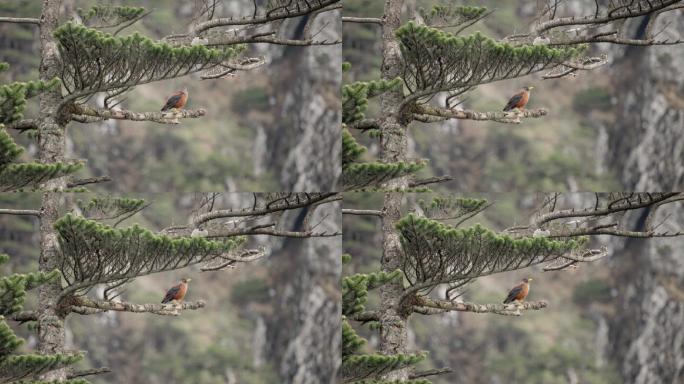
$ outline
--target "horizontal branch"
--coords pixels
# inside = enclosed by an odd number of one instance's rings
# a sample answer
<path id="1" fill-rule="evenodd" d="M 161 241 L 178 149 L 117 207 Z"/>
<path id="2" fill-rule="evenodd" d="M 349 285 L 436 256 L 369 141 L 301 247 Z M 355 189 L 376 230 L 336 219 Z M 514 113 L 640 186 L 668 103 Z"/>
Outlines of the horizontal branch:
<path id="1" fill-rule="evenodd" d="M 85 296 L 75 296 L 70 299 L 70 305 L 81 307 L 94 309 L 98 311 L 116 311 L 140 313 L 150 313 L 160 315 L 166 315 L 179 316 L 181 310 L 194 310 L 202 308 L 206 305 L 205 301 L 200 300 L 195 302 L 185 302 L 177 304 L 136 304 L 118 301 L 111 301 L 95 300 Z"/>
<path id="2" fill-rule="evenodd" d="M 358 313 L 354 314 L 351 318 L 356 321 L 362 322 L 379 321 L 381 316 L 379 312 L 377 311 L 365 311 Z"/>
<path id="3" fill-rule="evenodd" d="M 504 123 L 510 123 L 517 124 L 521 123 L 521 118 L 538 118 L 547 115 L 549 111 L 543 109 L 502 112 L 479 112 L 468 110 L 455 110 L 436 107 L 424 104 L 416 104 L 413 109 L 414 114 L 418 115 L 418 120 L 421 119 L 420 115 L 424 115 L 433 116 L 444 119 L 462 119 L 482 121 L 494 121 Z"/>
<path id="4" fill-rule="evenodd" d="M 79 179 L 68 182 L 67 183 L 67 188 L 72 188 L 80 186 L 99 183 L 103 182 L 107 182 L 112 180 L 110 176 L 98 176 L 100 177 L 95 177 L 89 178 Z"/>
<path id="5" fill-rule="evenodd" d="M 82 104 L 74 104 L 72 111 L 72 115 L 81 115 L 102 120 L 113 119 L 139 121 L 151 121 L 166 124 L 179 124 L 178 118 L 196 118 L 206 115 L 206 109 L 188 110 L 172 110 L 164 112 L 136 112 L 125 110 L 115 110 L 96 108 Z M 72 119 L 78 121 L 77 119 Z"/>
<path id="6" fill-rule="evenodd" d="M 438 183 L 443 182 L 450 181 L 454 179 L 454 177 L 446 175 L 444 176 L 440 176 L 414 180 L 409 182 L 409 188 L 414 188 L 426 185 Z"/>
<path id="7" fill-rule="evenodd" d="M 25 215 L 41 217 L 41 212 L 37 210 L 28 210 L 8 209 L 0 209 L 0 214 L 19 215 Z"/>
<path id="8" fill-rule="evenodd" d="M 40 20 L 36 18 L 26 18 L 4 17 L 0 17 L 0 23 L 4 22 L 5 23 L 31 24 L 40 25 Z"/>
<path id="9" fill-rule="evenodd" d="M 445 374 L 453 372 L 454 371 L 450 368 L 446 367 L 445 368 L 435 369 L 433 369 L 422 371 L 411 373 L 409 376 L 409 380 L 415 380 L 421 378 L 432 376 Z"/>
<path id="10" fill-rule="evenodd" d="M 344 16 L 346 17 L 342 17 L 342 22 L 361 23 L 369 23 L 374 24 L 383 25 L 383 21 L 381 18 L 363 17 L 350 17 Z"/>
<path id="11" fill-rule="evenodd" d="M 320 0 L 315 4 L 311 4 L 307 7 L 303 7 L 298 10 L 294 11 L 283 10 L 274 14 L 254 17 L 249 17 L 235 18 L 231 17 L 225 18 L 218 18 L 206 21 L 193 26 L 193 34 L 197 35 L 209 29 L 225 26 L 252 25 L 263 24 L 278 20 L 279 20 L 301 16 L 326 8 L 329 10 L 337 9 L 339 6 L 332 5 L 340 1 L 338 0 Z"/>
<path id="12" fill-rule="evenodd" d="M 10 318 L 11 319 L 18 322 L 37 321 L 38 319 L 38 314 L 34 311 L 22 311 L 11 315 Z"/>
<path id="13" fill-rule="evenodd" d="M 547 307 L 548 303 L 546 301 L 528 302 L 505 304 L 480 304 L 465 302 L 457 302 L 433 299 L 423 296 L 419 296 L 414 299 L 416 299 L 413 311 L 417 313 L 428 315 L 452 311 L 482 313 L 493 313 L 503 315 L 520 316 L 522 310 L 539 310 Z"/>
<path id="14" fill-rule="evenodd" d="M 378 210 L 368 210 L 346 209 L 342 209 L 342 214 L 359 215 L 368 215 L 381 217 L 383 216 L 383 212 Z"/>
<path id="15" fill-rule="evenodd" d="M 8 129 L 12 129 L 22 131 L 37 129 L 38 127 L 38 121 L 35 119 L 24 119 L 11 123 L 7 124 L 4 126 Z"/>
<path id="16" fill-rule="evenodd" d="M 67 374 L 67 379 L 71 380 L 77 378 L 88 376 L 103 374 L 112 372 L 110 368 L 106 367 L 102 367 L 100 368 L 95 368 L 76 371 L 73 371 Z"/>
<path id="17" fill-rule="evenodd" d="M 666 0 L 659 3 L 661 4 L 654 5 L 649 3 L 649 6 L 641 7 L 641 2 L 637 2 L 639 5 L 639 9 L 634 10 L 627 6 L 624 11 L 617 14 L 607 14 L 599 16 L 569 17 L 565 17 L 554 19 L 541 23 L 535 27 L 535 33 L 540 34 L 551 29 L 563 26 L 579 25 L 602 24 L 623 19 L 643 16 L 668 7 L 680 1 L 681 0 Z"/>
<path id="18" fill-rule="evenodd" d="M 326 199 L 337 194 L 336 192 L 331 192 L 327 193 L 321 193 L 315 196 L 310 196 L 298 202 L 286 202 L 282 204 L 275 204 L 271 207 L 255 209 L 231 210 L 233 209 L 211 211 L 197 216 L 198 217 L 193 218 L 192 224 L 196 226 L 215 219 L 224 218 L 244 217 L 253 216 L 261 216 L 272 213 L 302 208 Z"/>
<path id="19" fill-rule="evenodd" d="M 633 203 L 627 203 L 614 207 L 601 208 L 599 209 L 589 208 L 581 210 L 570 209 L 554 211 L 541 215 L 534 220 L 534 227 L 540 227 L 544 224 L 557 219 L 571 218 L 599 216 L 603 216 L 615 213 L 638 209 L 644 208 L 672 198 L 680 194 L 673 191 L 673 193 L 664 193 L 659 196 L 645 199 L 645 201 Z"/>

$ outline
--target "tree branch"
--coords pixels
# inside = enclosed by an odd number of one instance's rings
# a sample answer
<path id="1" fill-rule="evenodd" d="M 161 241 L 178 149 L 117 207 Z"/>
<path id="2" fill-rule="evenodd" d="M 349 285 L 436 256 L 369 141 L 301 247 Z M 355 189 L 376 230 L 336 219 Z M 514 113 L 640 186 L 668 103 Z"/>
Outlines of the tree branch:
<path id="1" fill-rule="evenodd" d="M 72 188 L 80 186 L 98 183 L 111 181 L 112 180 L 110 176 L 98 176 L 100 177 L 95 177 L 75 180 L 68 182 L 67 183 L 67 188 Z"/>
<path id="2" fill-rule="evenodd" d="M 0 209 L 0 214 L 19 215 L 27 215 L 39 217 L 41 216 L 41 212 L 37 210 L 28 210 L 6 209 Z"/>
<path id="3" fill-rule="evenodd" d="M 150 313 L 160 315 L 166 315 L 179 316 L 181 310 L 194 310 L 202 308 L 206 305 L 205 301 L 201 300 L 194 302 L 185 302 L 178 304 L 136 304 L 118 301 L 107 301 L 95 300 L 85 296 L 73 296 L 70 300 L 70 305 L 81 307 L 94 309 L 100 311 L 116 311 L 140 313 Z"/>
<path id="4" fill-rule="evenodd" d="M 40 25 L 40 20 L 36 18 L 24 18 L 4 17 L 0 17 L 0 22 L 9 23 L 27 24 L 31 24 Z"/>
<path id="5" fill-rule="evenodd" d="M 503 315 L 520 316 L 522 310 L 539 310 L 547 307 L 548 303 L 545 301 L 529 302 L 505 304 L 480 304 L 465 302 L 457 302 L 433 299 L 423 296 L 416 296 L 413 312 L 427 315 L 452 311 L 483 313 L 493 313 Z"/>
<path id="6" fill-rule="evenodd" d="M 454 371 L 450 368 L 446 367 L 444 368 L 427 370 L 413 373 L 409 375 L 409 380 L 413 380 L 430 376 L 440 375 L 450 373 Z"/>
<path id="7" fill-rule="evenodd" d="M 89 369 L 70 372 L 71 373 L 67 374 L 67 379 L 69 380 L 81 377 L 103 374 L 112 372 L 110 368 L 106 367 L 102 367 L 100 368 L 95 368 Z"/>
<path id="8" fill-rule="evenodd" d="M 142 113 L 125 110 L 113 110 L 97 108 L 81 104 L 74 104 L 72 111 L 73 115 L 81 115 L 102 120 L 113 119 L 139 121 L 151 121 L 166 124 L 179 124 L 178 118 L 196 118 L 206 115 L 206 109 L 188 110 L 172 110 L 165 112 L 146 112 Z M 78 121 L 78 119 L 71 118 Z"/>
<path id="9" fill-rule="evenodd" d="M 383 216 L 383 212 L 378 210 L 369 210 L 347 209 L 342 209 L 342 214 L 359 215 L 368 215 L 381 217 Z"/>
<path id="10" fill-rule="evenodd" d="M 452 180 L 455 178 L 446 174 L 445 176 L 441 176 L 433 177 L 422 179 L 414 180 L 409 182 L 409 188 L 414 188 L 426 185 L 438 183 Z"/>
<path id="11" fill-rule="evenodd" d="M 521 123 L 521 118 L 538 118 L 544 116 L 548 113 L 546 109 L 527 110 L 504 112 L 479 112 L 468 110 L 455 110 L 436 107 L 424 104 L 416 104 L 413 109 L 414 114 L 417 114 L 419 120 L 421 115 L 435 116 L 439 118 L 447 118 L 462 119 L 484 121 L 495 121 L 503 123 L 510 123 L 517 124 Z"/>
<path id="12" fill-rule="evenodd" d="M 382 19 L 378 18 L 366 17 L 350 17 L 346 16 L 348 17 L 342 17 L 342 22 L 361 23 L 368 23 L 382 25 L 383 23 Z"/>

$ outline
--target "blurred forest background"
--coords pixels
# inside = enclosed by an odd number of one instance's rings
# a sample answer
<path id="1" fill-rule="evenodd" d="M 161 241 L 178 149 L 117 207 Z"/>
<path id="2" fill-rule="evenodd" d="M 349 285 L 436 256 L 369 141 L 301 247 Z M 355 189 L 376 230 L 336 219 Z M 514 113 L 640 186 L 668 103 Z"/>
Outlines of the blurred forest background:
<path id="1" fill-rule="evenodd" d="M 88 378 L 92 383 L 149 384 L 177 383 L 214 384 L 249 384 L 282 382 L 309 383 L 326 369 L 333 370 L 326 362 L 339 357 L 331 340 L 322 340 L 339 328 L 339 289 L 341 246 L 341 237 L 301 239 L 252 236 L 248 247 L 265 246 L 271 253 L 265 258 L 251 263 L 240 263 L 235 269 L 213 272 L 202 272 L 196 267 L 138 278 L 125 289 L 122 299 L 135 303 L 159 303 L 167 290 L 183 277 L 192 277 L 186 297 L 188 301 L 205 300 L 207 304 L 204 309 L 184 311 L 179 317 L 121 312 L 110 312 L 87 316 L 73 314 L 67 318 L 67 341 L 70 349 L 88 351 L 79 368 L 110 367 L 114 372 Z M 39 251 L 39 234 L 34 218 L 0 214 L 0 252 L 12 255 L 11 261 L 3 267 L 2 275 L 37 271 Z M 176 224 L 186 223 L 200 200 L 200 194 L 126 195 L 145 199 L 151 206 L 119 225 L 124 228 L 135 223 L 154 231 Z M 34 210 L 40 203 L 40 194 L 0 194 L 0 206 Z M 217 207 L 246 202 L 252 194 L 224 194 L 217 202 Z M 94 194 L 64 194 L 62 215 L 78 199 L 86 201 Z M 35 336 L 23 326 L 14 329 L 27 340 L 25 349 L 35 349 Z M 331 222 L 318 229 L 334 232 L 340 229 L 335 213 L 329 211 Z M 315 360 L 308 355 L 318 350 L 312 344 L 330 346 L 330 356 L 317 355 Z M 27 310 L 37 303 L 36 293 L 28 293 Z M 294 222 L 295 216 L 283 221 Z"/>
<path id="2" fill-rule="evenodd" d="M 681 320 L 681 308 L 684 297 L 680 276 L 684 269 L 684 238 L 623 240 L 601 236 L 593 246 L 607 246 L 611 256 L 596 262 L 579 264 L 579 268 L 569 271 L 543 272 L 541 266 L 479 278 L 465 289 L 463 300 L 478 303 L 501 303 L 510 289 L 524 277 L 533 277 L 527 301 L 547 300 L 550 306 L 540 311 L 526 311 L 519 317 L 461 312 L 452 312 L 429 316 L 413 315 L 409 322 L 409 351 L 429 351 L 426 361 L 420 364 L 418 370 L 451 367 L 454 373 L 429 377 L 435 384 L 487 383 L 492 384 L 521 383 L 531 384 L 600 383 L 656 383 L 650 373 L 663 363 L 672 369 L 680 365 L 681 329 L 676 326 Z M 355 273 L 369 273 L 379 270 L 382 251 L 382 234 L 378 217 L 343 215 L 343 250 L 353 256 L 352 263 L 343 267 L 343 277 Z M 543 196 L 532 193 L 481 193 L 462 196 L 487 199 L 493 206 L 465 222 L 463 228 L 479 223 L 494 230 L 527 224 Z M 382 206 L 382 193 L 356 193 L 345 195 L 345 208 L 378 209 Z M 368 351 L 377 350 L 377 336 L 366 327 L 356 327 L 357 331 L 369 340 Z M 406 194 L 403 215 L 418 200 L 430 201 L 429 194 Z M 593 194 L 573 194 L 570 199 L 576 207 L 591 200 Z M 669 221 L 680 228 L 684 223 L 680 208 Z M 370 294 L 367 309 L 372 310 L 379 302 L 378 293 Z"/>
<path id="3" fill-rule="evenodd" d="M 608 53 L 609 64 L 592 71 L 580 71 L 577 77 L 541 80 L 541 73 L 513 80 L 484 85 L 465 95 L 463 108 L 479 111 L 500 111 L 511 96 L 527 85 L 534 86 L 528 108 L 547 108 L 550 115 L 537 119 L 528 119 L 518 125 L 452 119 L 442 123 L 412 123 L 409 136 L 410 157 L 430 159 L 420 176 L 452 175 L 455 179 L 443 185 L 445 190 L 506 192 L 511 191 L 539 191 L 678 190 L 684 187 L 684 86 L 684 46 L 637 47 L 597 44 L 592 47 L 594 54 Z M 371 24 L 344 23 L 343 60 L 352 63 L 351 71 L 345 75 L 345 82 L 374 80 L 380 77 L 381 42 L 379 26 Z M 512 34 L 527 32 L 534 19 L 541 1 L 458 0 L 455 4 L 483 6 L 495 11 L 488 17 L 465 30 L 462 35 L 480 31 L 487 36 L 499 39 Z M 384 2 L 372 0 L 345 0 L 344 16 L 381 17 Z M 568 0 L 561 2 L 559 16 L 593 14 L 595 3 L 590 0 Z M 405 0 L 405 15 L 417 15 L 417 10 L 445 2 L 437 0 Z M 684 26 L 674 13 L 669 23 L 667 38 L 674 40 L 684 38 Z M 363 144 L 369 146 L 371 157 L 377 156 L 377 142 L 356 131 L 351 133 Z M 627 27 L 636 34 L 641 20 L 630 21 Z M 370 102 L 369 117 L 379 111 L 379 104 Z"/>
<path id="4" fill-rule="evenodd" d="M 68 157 L 88 159 L 83 177 L 109 175 L 115 181 L 95 186 L 91 190 L 118 192 L 209 191 L 313 191 L 334 190 L 340 167 L 339 153 L 340 85 L 341 46 L 290 47 L 262 44 L 250 45 L 249 55 L 266 57 L 267 64 L 255 70 L 238 72 L 234 78 L 201 81 L 198 74 L 173 80 L 136 86 L 121 107 L 138 112 L 158 111 L 172 92 L 187 87 L 189 91 L 188 109 L 207 108 L 207 115 L 198 119 L 185 119 L 178 125 L 112 120 L 94 124 L 70 123 L 68 134 Z M 199 2 L 191 1 L 181 2 L 158 0 L 120 1 L 98 0 L 63 0 L 62 23 L 71 18 L 77 8 L 87 9 L 94 4 L 141 6 L 154 12 L 121 33 L 125 35 L 136 31 L 155 40 L 173 33 L 186 32 Z M 12 65 L 3 75 L 2 82 L 33 80 L 37 77 L 39 58 L 38 28 L 33 25 L 0 23 L 0 60 Z M 41 0 L 1 1 L 0 16 L 39 17 L 42 4 Z M 252 15 L 253 0 L 223 0 L 217 10 L 217 17 Z M 340 39 L 339 13 L 323 16 L 316 22 L 326 26 L 318 37 L 333 41 Z M 28 148 L 27 156 L 36 150 L 32 140 L 12 132 L 16 142 Z M 285 23 L 290 34 L 297 33 L 299 20 Z M 27 110 L 27 117 L 37 110 L 37 101 L 31 101 Z M 256 1 L 264 6 L 267 1 Z"/>

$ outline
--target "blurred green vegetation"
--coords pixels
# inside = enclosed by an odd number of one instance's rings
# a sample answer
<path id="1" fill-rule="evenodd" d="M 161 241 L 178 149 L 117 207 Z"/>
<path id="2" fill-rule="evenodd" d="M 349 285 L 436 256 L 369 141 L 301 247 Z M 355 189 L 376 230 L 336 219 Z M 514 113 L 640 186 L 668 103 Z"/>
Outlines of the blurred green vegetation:
<path id="1" fill-rule="evenodd" d="M 607 111 L 612 105 L 612 97 L 609 89 L 602 87 L 592 87 L 579 91 L 574 95 L 573 104 L 573 108 L 580 113 L 587 113 L 593 110 L 600 110 Z"/>

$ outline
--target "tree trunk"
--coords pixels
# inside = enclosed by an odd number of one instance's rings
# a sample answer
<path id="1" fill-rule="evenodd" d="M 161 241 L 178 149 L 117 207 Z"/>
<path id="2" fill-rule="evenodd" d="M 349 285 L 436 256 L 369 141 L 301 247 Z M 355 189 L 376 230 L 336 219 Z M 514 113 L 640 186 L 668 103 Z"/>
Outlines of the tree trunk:
<path id="1" fill-rule="evenodd" d="M 39 289 L 38 320 L 38 349 L 41 354 L 56 354 L 64 352 L 65 344 L 64 314 L 58 313 L 57 300 L 61 291 L 61 280 L 42 285 Z M 43 93 L 40 97 L 38 131 L 39 161 L 43 163 L 53 163 L 63 161 L 65 148 L 64 124 L 60 124 L 58 109 L 61 99 L 61 90 L 58 86 L 56 89 Z M 52 33 L 58 26 L 58 17 L 62 0 L 44 0 L 40 22 L 41 61 L 39 69 L 39 80 L 49 81 L 58 75 L 59 57 L 57 45 Z M 43 194 L 40 221 L 41 252 L 38 271 L 47 272 L 57 269 L 59 262 L 57 235 L 54 230 L 53 224 L 58 217 L 58 205 L 61 197 L 58 192 L 47 192 Z M 42 187 L 48 190 L 60 190 L 66 187 L 65 177 L 47 181 Z M 52 371 L 42 377 L 46 380 L 66 380 L 66 369 Z"/>
<path id="2" fill-rule="evenodd" d="M 400 311 L 400 300 L 403 293 L 403 281 L 392 281 L 381 288 L 380 343 L 379 348 L 381 353 L 390 355 L 407 353 L 407 324 L 408 316 Z M 381 125 L 381 161 L 386 162 L 398 162 L 407 160 L 407 122 L 403 121 L 399 109 L 403 99 L 403 88 L 388 91 L 381 96 L 381 112 L 385 119 Z M 394 31 L 400 27 L 400 17 L 404 0 L 385 0 L 382 33 L 382 47 L 383 61 L 381 69 L 381 77 L 385 80 L 392 80 L 400 75 L 401 65 L 401 52 Z M 394 225 L 400 218 L 400 209 L 403 193 L 391 192 L 384 195 L 382 226 L 383 244 L 383 254 L 380 268 L 388 273 L 400 267 L 402 260 L 399 236 Z M 408 380 L 409 368 L 391 372 L 383 377 L 388 380 Z M 403 189 L 408 187 L 408 178 L 404 177 L 387 182 L 384 187 L 390 189 Z"/>

